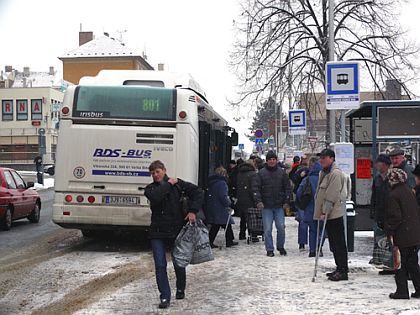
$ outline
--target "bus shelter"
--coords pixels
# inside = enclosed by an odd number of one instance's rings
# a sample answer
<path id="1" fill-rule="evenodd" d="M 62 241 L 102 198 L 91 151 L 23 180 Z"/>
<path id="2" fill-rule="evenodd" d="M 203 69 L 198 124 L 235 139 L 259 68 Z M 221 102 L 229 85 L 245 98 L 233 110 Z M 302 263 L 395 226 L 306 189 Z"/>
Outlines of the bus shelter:
<path id="1" fill-rule="evenodd" d="M 380 153 L 388 153 L 397 147 L 403 149 L 409 164 L 415 165 L 419 163 L 420 143 L 420 101 L 405 100 L 403 101 L 368 101 L 361 104 L 360 108 L 347 112 L 346 116 L 350 121 L 350 141 L 354 144 L 355 150 L 355 172 L 352 179 L 353 185 L 352 193 L 354 201 L 357 207 L 366 207 L 370 206 L 372 179 L 375 174 L 375 170 L 372 163 Z"/>

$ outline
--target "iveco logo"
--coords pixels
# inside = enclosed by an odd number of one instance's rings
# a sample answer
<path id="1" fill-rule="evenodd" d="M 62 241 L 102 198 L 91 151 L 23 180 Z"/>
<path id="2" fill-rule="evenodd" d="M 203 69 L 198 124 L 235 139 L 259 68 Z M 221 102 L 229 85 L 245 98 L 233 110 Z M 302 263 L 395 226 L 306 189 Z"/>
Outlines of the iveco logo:
<path id="1" fill-rule="evenodd" d="M 173 147 L 155 147 L 154 146 L 153 151 L 162 151 L 171 152 L 173 151 Z"/>

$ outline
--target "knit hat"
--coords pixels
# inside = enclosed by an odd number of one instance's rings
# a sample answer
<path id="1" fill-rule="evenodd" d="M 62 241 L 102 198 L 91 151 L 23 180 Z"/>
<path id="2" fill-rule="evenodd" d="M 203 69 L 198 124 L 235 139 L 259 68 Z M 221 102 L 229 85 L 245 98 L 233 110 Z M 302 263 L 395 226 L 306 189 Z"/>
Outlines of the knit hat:
<path id="1" fill-rule="evenodd" d="M 399 183 L 405 183 L 407 180 L 407 174 L 402 170 L 398 168 L 392 168 L 388 170 L 387 177 L 390 185 L 393 186 Z"/>
<path id="2" fill-rule="evenodd" d="M 420 176 L 420 164 L 416 166 L 412 173 L 416 176 Z"/>
<path id="3" fill-rule="evenodd" d="M 266 159 L 267 161 L 274 158 L 275 159 L 277 159 L 277 156 L 275 152 L 273 151 L 269 151 L 266 156 Z"/>
<path id="4" fill-rule="evenodd" d="M 376 160 L 376 163 L 380 162 L 385 164 L 389 166 L 390 165 L 392 164 L 390 157 L 386 154 L 379 154 Z"/>
<path id="5" fill-rule="evenodd" d="M 293 162 L 296 163 L 300 161 L 300 157 L 298 156 L 294 156 L 293 158 Z"/>

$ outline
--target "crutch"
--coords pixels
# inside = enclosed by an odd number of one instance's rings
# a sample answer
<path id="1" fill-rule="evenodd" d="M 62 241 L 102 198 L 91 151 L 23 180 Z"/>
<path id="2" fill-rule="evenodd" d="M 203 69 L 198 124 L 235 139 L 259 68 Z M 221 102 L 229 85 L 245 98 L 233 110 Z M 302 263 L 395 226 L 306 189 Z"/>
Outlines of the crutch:
<path id="1" fill-rule="evenodd" d="M 323 226 L 320 241 L 319 238 L 319 230 L 320 220 L 318 220 L 317 232 L 317 236 L 316 247 L 317 245 L 316 251 L 317 249 L 316 254 L 314 270 L 314 274 L 312 280 L 314 283 L 317 276 L 317 274 L 318 262 L 321 250 L 321 248 L 320 243 L 321 245 L 324 238 L 327 219 L 328 214 L 325 214 L 324 222 Z"/>
<path id="2" fill-rule="evenodd" d="M 232 214 L 233 216 L 234 210 L 229 208 L 228 209 L 228 217 L 226 225 L 225 224 L 224 239 L 225 247 L 227 247 L 226 236 L 228 225 L 231 219 Z M 219 249 L 222 250 L 223 246 L 223 242 L 222 245 L 219 246 Z"/>

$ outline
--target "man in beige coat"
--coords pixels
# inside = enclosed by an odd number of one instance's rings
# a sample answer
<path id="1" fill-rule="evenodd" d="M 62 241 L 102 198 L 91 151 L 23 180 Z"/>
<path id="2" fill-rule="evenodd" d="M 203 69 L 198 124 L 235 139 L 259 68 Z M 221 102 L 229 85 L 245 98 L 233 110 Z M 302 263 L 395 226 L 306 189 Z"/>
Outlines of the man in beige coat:
<path id="1" fill-rule="evenodd" d="M 327 274 L 329 280 L 334 281 L 348 280 L 348 256 L 345 238 L 344 222 L 343 217 L 345 213 L 345 205 L 347 194 L 346 180 L 344 174 L 337 167 L 335 161 L 335 152 L 330 149 L 324 149 L 320 154 L 320 163 L 322 167 L 319 178 L 315 199 L 315 205 L 314 220 L 321 220 L 327 219 L 326 228 L 331 251 L 333 252 L 335 262 L 337 267 L 335 271 Z"/>

